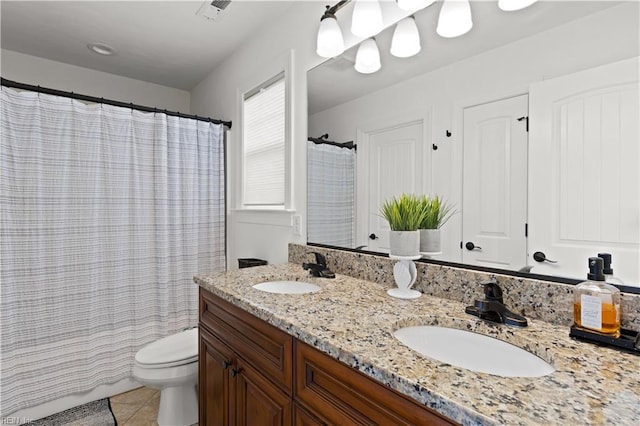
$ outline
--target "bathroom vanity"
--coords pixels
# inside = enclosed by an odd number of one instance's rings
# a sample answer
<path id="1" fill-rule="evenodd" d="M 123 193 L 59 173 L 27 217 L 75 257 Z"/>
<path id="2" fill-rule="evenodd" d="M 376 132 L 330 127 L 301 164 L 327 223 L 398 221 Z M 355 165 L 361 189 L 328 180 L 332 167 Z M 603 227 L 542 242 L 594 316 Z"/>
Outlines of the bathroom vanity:
<path id="1" fill-rule="evenodd" d="M 200 424 L 208 425 L 229 424 L 253 425 L 322 424 L 367 424 L 375 421 L 384 424 L 454 424 L 431 410 L 340 362 L 217 296 L 201 288 L 200 295 Z"/>
<path id="2" fill-rule="evenodd" d="M 249 268 L 193 278 L 200 287 L 200 424 L 456 424 L 637 424 L 640 419 L 640 379 L 637 356 L 572 340 L 568 335 L 569 328 L 530 318 L 528 327 L 522 329 L 489 323 L 466 314 L 463 302 L 425 295 L 412 301 L 390 298 L 385 292 L 394 282 L 370 281 L 337 274 L 335 279 L 313 278 L 297 263 Z M 434 325 L 471 331 L 503 340 L 536 355 L 554 367 L 556 372 L 537 378 L 504 377 L 471 371 L 425 357 L 403 345 L 393 336 L 394 330 L 413 325 Z M 321 286 L 321 291 L 307 294 L 271 294 L 253 288 L 253 284 L 278 280 L 304 281 Z"/>

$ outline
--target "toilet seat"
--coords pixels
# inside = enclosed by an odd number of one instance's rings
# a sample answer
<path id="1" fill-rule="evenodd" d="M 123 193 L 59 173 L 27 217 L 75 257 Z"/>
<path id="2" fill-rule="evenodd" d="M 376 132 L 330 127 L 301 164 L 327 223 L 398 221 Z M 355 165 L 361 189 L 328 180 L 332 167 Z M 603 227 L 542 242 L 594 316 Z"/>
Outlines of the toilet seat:
<path id="1" fill-rule="evenodd" d="M 197 362 L 198 358 L 198 332 L 197 328 L 192 328 L 160 339 L 145 346 L 136 353 L 135 360 L 136 366 L 145 369 L 159 369 L 184 365 Z"/>

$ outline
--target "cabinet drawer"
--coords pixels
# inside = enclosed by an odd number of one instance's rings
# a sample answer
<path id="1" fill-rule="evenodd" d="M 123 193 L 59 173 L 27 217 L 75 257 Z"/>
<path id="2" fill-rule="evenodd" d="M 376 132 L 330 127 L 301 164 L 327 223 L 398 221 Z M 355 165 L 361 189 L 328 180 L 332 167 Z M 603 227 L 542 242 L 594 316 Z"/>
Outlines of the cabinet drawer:
<path id="1" fill-rule="evenodd" d="M 232 350 L 289 394 L 291 393 L 293 378 L 293 338 L 289 335 L 241 309 L 201 288 L 200 289 L 200 322 L 228 345 Z"/>
<path id="2" fill-rule="evenodd" d="M 301 342 L 296 341 L 296 372 L 295 397 L 313 411 L 316 416 L 331 424 L 348 425 L 371 425 L 375 424 L 392 425 L 449 425 L 454 424 L 438 414 L 342 363 Z"/>

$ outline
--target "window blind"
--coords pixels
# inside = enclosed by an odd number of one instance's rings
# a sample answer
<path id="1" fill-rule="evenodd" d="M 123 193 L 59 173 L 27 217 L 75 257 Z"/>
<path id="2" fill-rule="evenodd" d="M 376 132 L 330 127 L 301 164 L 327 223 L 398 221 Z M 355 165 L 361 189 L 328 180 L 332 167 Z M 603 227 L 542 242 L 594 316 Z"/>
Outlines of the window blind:
<path id="1" fill-rule="evenodd" d="M 285 86 L 284 73 L 246 95 L 243 104 L 243 183 L 243 205 L 248 206 L 284 206 L 285 198 Z"/>

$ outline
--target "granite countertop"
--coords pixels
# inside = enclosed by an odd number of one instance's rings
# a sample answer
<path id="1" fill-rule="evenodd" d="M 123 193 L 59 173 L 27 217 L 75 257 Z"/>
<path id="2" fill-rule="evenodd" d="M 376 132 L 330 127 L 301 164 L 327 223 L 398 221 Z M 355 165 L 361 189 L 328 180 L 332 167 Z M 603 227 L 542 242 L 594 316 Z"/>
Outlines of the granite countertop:
<path id="1" fill-rule="evenodd" d="M 414 300 L 395 299 L 385 293 L 392 283 L 376 283 L 341 275 L 333 279 L 313 278 L 297 264 L 288 263 L 235 270 L 208 276 L 197 276 L 193 279 L 200 286 L 301 340 L 394 389 L 463 424 L 640 424 L 640 357 L 611 349 L 572 340 L 568 335 L 569 328 L 529 319 L 529 327 L 522 329 L 489 323 L 464 313 L 465 306 L 458 302 L 424 295 Z M 392 334 L 396 329 L 410 325 L 437 325 L 473 331 L 506 341 L 534 353 L 554 366 L 556 372 L 540 378 L 508 378 L 470 371 L 424 357 L 400 343 Z M 298 295 L 264 293 L 252 288 L 253 283 L 277 280 L 295 280 L 315 283 L 323 288 L 320 292 Z"/>

